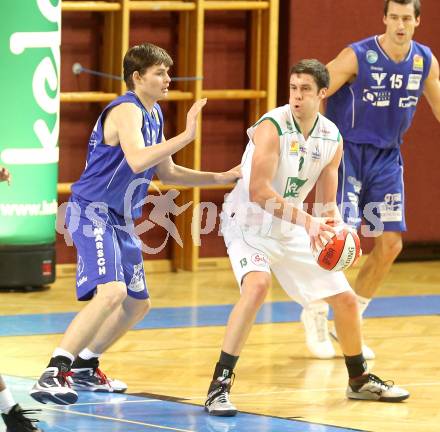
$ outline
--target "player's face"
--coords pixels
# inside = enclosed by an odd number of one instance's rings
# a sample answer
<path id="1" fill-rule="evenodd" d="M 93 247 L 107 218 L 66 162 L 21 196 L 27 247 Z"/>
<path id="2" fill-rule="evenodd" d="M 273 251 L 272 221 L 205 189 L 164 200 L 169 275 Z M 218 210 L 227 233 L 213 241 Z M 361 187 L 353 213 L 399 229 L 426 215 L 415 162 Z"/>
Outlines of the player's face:
<path id="1" fill-rule="evenodd" d="M 292 74 L 290 78 L 290 95 L 289 102 L 292 112 L 297 119 L 305 119 L 315 117 L 318 113 L 321 101 L 325 97 L 326 89 L 317 90 L 319 89 L 312 75 L 306 74 Z"/>
<path id="2" fill-rule="evenodd" d="M 390 39 L 393 42 L 398 45 L 405 45 L 409 43 L 414 35 L 415 29 L 420 23 L 420 17 L 416 18 L 415 15 L 414 4 L 412 3 L 403 5 L 391 1 L 388 8 L 388 12 L 383 20 L 386 27 L 386 34 Z"/>
<path id="3" fill-rule="evenodd" d="M 145 96 L 156 101 L 165 98 L 168 94 L 168 89 L 171 79 L 168 74 L 169 68 L 162 64 L 160 65 L 154 65 L 150 67 L 141 75 L 135 73 L 133 76 L 136 90 L 140 92 Z"/>

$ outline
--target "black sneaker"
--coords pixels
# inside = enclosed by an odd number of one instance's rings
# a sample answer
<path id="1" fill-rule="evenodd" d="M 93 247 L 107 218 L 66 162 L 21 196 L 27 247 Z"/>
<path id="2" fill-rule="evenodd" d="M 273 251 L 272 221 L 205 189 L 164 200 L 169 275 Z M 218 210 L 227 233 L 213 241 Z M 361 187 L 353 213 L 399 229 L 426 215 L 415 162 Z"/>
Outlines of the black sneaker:
<path id="1" fill-rule="evenodd" d="M 71 371 L 74 375 L 68 378 L 69 382 L 74 390 L 78 391 L 107 392 L 124 393 L 127 389 L 127 385 L 122 381 L 108 377 L 103 373 L 99 367 L 99 360 L 95 358 L 88 360 L 77 358 L 72 365 Z"/>
<path id="2" fill-rule="evenodd" d="M 68 378 L 73 375 L 67 368 L 61 367 L 61 369 L 57 367 L 48 367 L 37 382 L 33 387 L 29 394 L 36 400 L 41 403 L 52 402 L 61 405 L 66 405 L 75 403 L 77 401 L 78 397 L 77 393 L 70 386 Z"/>
<path id="3" fill-rule="evenodd" d="M 237 409 L 231 402 L 229 398 L 230 388 L 231 390 L 232 382 L 231 377 L 226 378 L 219 378 L 211 383 L 210 390 L 207 396 L 207 399 L 205 403 L 205 409 L 210 415 L 219 416 L 229 417 L 237 415 Z M 234 376 L 232 374 L 232 379 Z"/>
<path id="4" fill-rule="evenodd" d="M 33 431 L 40 432 L 44 432 L 38 428 L 33 424 L 39 421 L 38 419 L 34 419 L 26 417 L 26 415 L 35 413 L 42 410 L 24 410 L 16 403 L 7 414 L 2 414 L 2 417 L 7 427 L 6 432 L 29 432 Z"/>
<path id="5" fill-rule="evenodd" d="M 395 386 L 393 381 L 384 381 L 375 375 L 370 373 L 357 378 L 349 380 L 349 384 L 346 393 L 347 398 L 359 400 L 371 400 L 387 402 L 400 402 L 410 397 L 409 392 L 399 387 Z"/>

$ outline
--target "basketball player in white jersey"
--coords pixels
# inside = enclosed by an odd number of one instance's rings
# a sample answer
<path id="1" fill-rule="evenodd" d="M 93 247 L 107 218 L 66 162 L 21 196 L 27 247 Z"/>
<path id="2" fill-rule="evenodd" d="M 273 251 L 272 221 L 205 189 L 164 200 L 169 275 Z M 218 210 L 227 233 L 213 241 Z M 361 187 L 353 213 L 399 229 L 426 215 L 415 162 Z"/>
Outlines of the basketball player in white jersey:
<path id="1" fill-rule="evenodd" d="M 336 126 L 319 113 L 319 107 L 329 85 L 329 76 L 326 67 L 316 60 L 303 60 L 291 69 L 289 104 L 270 111 L 248 130 L 249 142 L 242 159 L 242 177 L 226 200 L 223 209 L 222 230 L 234 273 L 241 290 L 241 296 L 230 315 L 220 357 L 215 369 L 204 408 L 212 415 L 233 417 L 238 411 L 228 398 L 234 369 L 257 314 L 271 285 L 271 271 L 275 275 L 283 288 L 294 300 L 304 306 L 319 299 L 327 301 L 333 308 L 336 325 L 349 376 L 346 394 L 348 398 L 362 400 L 400 401 L 410 397 L 407 391 L 383 381 L 368 371 L 361 349 L 360 317 L 356 298 L 342 272 L 328 272 L 319 267 L 312 255 L 311 248 L 322 246 L 322 241 L 330 238 L 335 229 L 326 223 L 341 220 L 336 204 L 338 169 L 342 153 L 342 139 Z M 304 200 L 316 184 L 316 201 L 319 205 L 321 218 L 313 217 L 302 209 Z"/>

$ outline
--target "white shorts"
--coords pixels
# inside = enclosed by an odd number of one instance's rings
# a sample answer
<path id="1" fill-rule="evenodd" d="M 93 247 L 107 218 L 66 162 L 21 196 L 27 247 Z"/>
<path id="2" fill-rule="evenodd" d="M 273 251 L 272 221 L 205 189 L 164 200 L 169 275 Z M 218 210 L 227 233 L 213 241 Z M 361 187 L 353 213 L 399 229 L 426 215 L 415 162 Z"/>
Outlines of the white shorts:
<path id="1" fill-rule="evenodd" d="M 231 218 L 223 214 L 222 221 L 222 231 L 229 256 L 236 279 L 240 287 L 244 276 L 248 273 L 254 271 L 273 273 L 286 293 L 294 300 L 304 307 L 311 302 L 352 290 L 343 272 L 330 272 L 319 267 L 311 253 L 309 237 L 303 227 L 296 226 L 285 236 L 272 236 L 271 232 L 263 234 L 239 225 Z"/>

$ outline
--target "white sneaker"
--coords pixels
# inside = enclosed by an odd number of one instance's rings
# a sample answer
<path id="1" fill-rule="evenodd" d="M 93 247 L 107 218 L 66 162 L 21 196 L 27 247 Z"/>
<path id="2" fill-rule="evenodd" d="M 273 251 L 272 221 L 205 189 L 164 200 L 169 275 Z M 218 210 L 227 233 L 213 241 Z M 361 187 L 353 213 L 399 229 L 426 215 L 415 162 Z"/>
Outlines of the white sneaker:
<path id="1" fill-rule="evenodd" d="M 306 344 L 310 352 L 315 358 L 324 359 L 330 359 L 335 357 L 336 353 L 329 336 L 327 315 L 327 311 L 323 309 L 307 308 L 303 308 L 301 315 L 301 320 L 305 328 Z"/>
<path id="2" fill-rule="evenodd" d="M 96 368 L 82 368 L 72 369 L 73 375 L 69 379 L 72 388 L 78 391 L 104 392 L 109 393 L 115 392 L 116 393 L 124 393 L 127 389 L 127 385 L 123 382 L 119 380 L 107 377 L 98 367 Z"/>
<path id="3" fill-rule="evenodd" d="M 208 393 L 206 402 L 205 403 L 205 409 L 210 415 L 227 417 L 231 417 L 237 415 L 237 409 L 231 402 L 229 398 L 230 389 L 232 384 L 231 378 L 222 378 L 217 380 L 211 384 L 211 391 Z"/>
<path id="4" fill-rule="evenodd" d="M 362 353 L 365 360 L 374 360 L 376 357 L 374 351 L 369 347 L 365 344 L 363 342 L 362 347 Z M 330 336 L 336 341 L 338 341 L 337 333 L 335 328 L 332 328 L 330 331 Z"/>
<path id="5" fill-rule="evenodd" d="M 399 402 L 409 398 L 410 395 L 408 391 L 394 385 L 393 381 L 384 381 L 375 375 L 370 373 L 357 379 L 350 380 L 346 392 L 346 398 L 358 400 L 371 400 L 387 402 Z"/>

